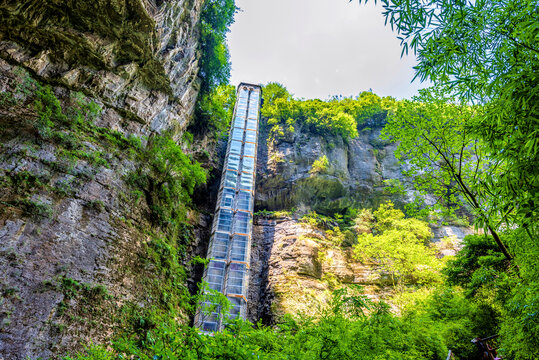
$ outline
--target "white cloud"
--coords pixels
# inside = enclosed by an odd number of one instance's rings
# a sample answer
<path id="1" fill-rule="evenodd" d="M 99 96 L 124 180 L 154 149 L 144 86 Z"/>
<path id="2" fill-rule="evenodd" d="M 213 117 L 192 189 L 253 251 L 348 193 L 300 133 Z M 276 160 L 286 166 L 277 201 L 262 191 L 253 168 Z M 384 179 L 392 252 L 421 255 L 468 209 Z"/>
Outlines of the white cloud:
<path id="1" fill-rule="evenodd" d="M 410 83 L 414 75 L 412 67 L 415 63 L 413 56 L 400 58 L 401 49 L 395 33 L 385 26 L 381 8 L 371 4 L 359 6 L 357 1 L 337 0 L 236 0 L 236 4 L 241 8 L 228 36 L 232 63 L 232 74 L 231 83 L 236 84 L 242 81 L 261 83 L 272 81 L 282 82 L 297 97 L 326 99 L 330 95 L 356 95 L 360 92 L 372 88 L 377 95 L 409 98 L 425 85 L 418 82 Z"/>

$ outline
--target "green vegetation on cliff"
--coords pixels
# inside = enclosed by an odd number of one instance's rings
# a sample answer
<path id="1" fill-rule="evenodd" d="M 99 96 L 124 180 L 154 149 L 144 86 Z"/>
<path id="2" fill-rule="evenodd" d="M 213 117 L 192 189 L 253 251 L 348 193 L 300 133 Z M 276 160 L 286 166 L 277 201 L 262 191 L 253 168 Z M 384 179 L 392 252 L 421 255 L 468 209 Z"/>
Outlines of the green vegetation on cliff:
<path id="1" fill-rule="evenodd" d="M 442 264 L 435 256 L 436 250 L 433 246 L 429 246 L 429 241 L 432 236 L 428 223 L 412 218 L 405 218 L 404 213 L 394 208 L 392 203 L 382 204 L 372 215 L 369 210 L 356 219 L 355 229 L 362 229 L 357 238 L 357 243 L 355 247 L 355 255 L 360 258 L 369 258 L 381 267 L 383 271 L 390 274 L 394 285 L 408 283 L 433 283 L 441 281 L 439 271 Z"/>
<path id="2" fill-rule="evenodd" d="M 201 56 L 199 74 L 202 84 L 196 102 L 194 118 L 191 122 L 189 128 L 190 133 L 201 136 L 212 134 L 217 137 L 227 130 L 232 117 L 235 101 L 236 92 L 234 86 L 228 84 L 231 68 L 229 51 L 226 42 L 226 36 L 230 26 L 234 21 L 234 15 L 237 10 L 234 0 L 205 0 L 199 21 L 200 31 L 200 40 Z"/>
<path id="3" fill-rule="evenodd" d="M 236 89 L 231 85 L 220 85 L 211 91 L 200 93 L 197 102 L 195 110 L 195 119 L 190 125 L 189 130 L 196 134 L 213 134 L 217 137 L 222 134 L 228 131 L 233 112 L 236 99 Z"/>
<path id="4" fill-rule="evenodd" d="M 200 45 L 202 53 L 199 76 L 202 78 L 202 91 L 207 92 L 213 90 L 216 86 L 227 84 L 230 76 L 230 57 L 226 41 L 226 35 L 229 30 L 229 26 L 234 22 L 234 15 L 237 10 L 234 0 L 206 0 L 204 3 L 199 23 L 200 29 Z"/>
<path id="5" fill-rule="evenodd" d="M 147 331 L 168 318 L 186 321 L 186 310 L 193 304 L 186 285 L 187 273 L 184 267 L 187 248 L 194 236 L 186 218 L 194 188 L 206 182 L 206 171 L 182 151 L 181 147 L 166 134 L 141 138 L 96 125 L 102 110 L 98 104 L 80 93 L 70 93 L 62 98 L 63 90 L 39 83 L 26 72 L 19 69 L 9 85 L 10 91 L 3 92 L 0 106 L 9 106 L 11 116 L 3 117 L 0 123 L 2 139 L 12 139 L 14 132 L 25 140 L 19 150 L 14 151 L 2 143 L 1 161 L 26 164 L 30 158 L 39 165 L 18 167 L 0 170 L 0 214 L 3 220 L 21 213 L 20 217 L 29 222 L 33 221 L 43 227 L 57 219 L 61 210 L 58 205 L 71 198 L 83 202 L 87 216 L 99 218 L 99 213 L 106 212 L 117 229 L 128 228 L 135 234 L 144 234 L 139 248 L 133 247 L 130 260 L 118 271 L 137 273 L 136 287 L 141 294 L 135 294 L 132 299 L 144 295 L 144 303 L 110 295 L 104 285 L 82 283 L 67 276 L 67 267 L 60 267 L 57 275 L 43 282 L 41 292 L 54 291 L 62 296 L 51 314 L 50 323 L 55 336 L 65 336 L 66 327 L 83 325 L 85 331 L 107 331 L 114 340 L 125 337 L 137 342 L 145 341 Z M 105 171 L 118 171 L 119 164 L 137 164 L 118 177 L 121 201 L 114 215 L 110 215 L 111 205 L 100 200 L 82 200 L 81 187 Z M 135 225 L 129 213 L 142 208 L 149 222 Z M 44 158 L 39 156 L 44 148 L 51 153 Z M 16 119 L 18 127 L 12 125 Z"/>
<path id="6" fill-rule="evenodd" d="M 330 134 L 342 137 L 344 140 L 358 136 L 358 127 L 364 124 L 365 120 L 376 117 L 381 121 L 385 118 L 387 112 L 394 107 L 395 100 L 389 97 L 383 98 L 369 92 L 362 92 L 357 98 L 333 99 L 326 101 L 316 99 L 312 100 L 294 99 L 282 84 L 270 83 L 263 88 L 263 97 L 264 101 L 261 111 L 262 116 L 268 118 L 268 124 L 271 128 L 270 137 L 285 136 L 286 132 L 293 133 L 295 124 L 306 126 L 314 134 Z"/>

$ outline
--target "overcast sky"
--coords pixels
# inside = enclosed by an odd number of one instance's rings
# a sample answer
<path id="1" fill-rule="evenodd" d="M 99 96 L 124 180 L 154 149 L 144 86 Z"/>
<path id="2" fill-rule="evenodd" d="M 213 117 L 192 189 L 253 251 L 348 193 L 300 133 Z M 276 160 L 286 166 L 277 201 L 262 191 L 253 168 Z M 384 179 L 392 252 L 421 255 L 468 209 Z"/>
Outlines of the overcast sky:
<path id="1" fill-rule="evenodd" d="M 242 81 L 263 84 L 272 81 L 283 83 L 295 97 L 327 99 L 329 95 L 356 95 L 360 92 L 371 89 L 380 96 L 392 96 L 399 99 L 408 98 L 416 94 L 418 88 L 426 87 L 417 80 L 411 84 L 415 60 L 413 56 L 400 58 L 401 48 L 398 40 L 389 26 L 385 27 L 380 5 L 375 6 L 371 0 L 368 5 L 359 6 L 357 1 L 339 0 L 236 0 L 236 5 L 243 9 L 235 15 L 235 21 L 228 36 L 232 65 L 231 83 L 235 85 Z"/>

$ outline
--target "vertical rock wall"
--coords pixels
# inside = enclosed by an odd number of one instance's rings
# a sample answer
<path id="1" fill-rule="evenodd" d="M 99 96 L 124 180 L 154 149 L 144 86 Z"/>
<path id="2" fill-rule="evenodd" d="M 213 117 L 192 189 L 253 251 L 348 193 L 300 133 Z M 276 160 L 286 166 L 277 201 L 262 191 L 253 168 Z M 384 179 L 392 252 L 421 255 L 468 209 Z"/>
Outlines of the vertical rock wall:
<path id="1" fill-rule="evenodd" d="M 363 286 L 367 294 L 374 298 L 384 297 L 392 291 L 388 280 L 381 276 L 373 264 L 364 264 L 352 258 L 352 249 L 335 246 L 328 242 L 324 231 L 288 217 L 258 217 L 254 226 L 249 299 L 251 306 L 249 313 L 250 320 L 254 322 L 261 320 L 268 325 L 285 314 L 296 314 L 315 315 L 320 307 L 330 299 L 332 290 L 343 284 L 357 284 Z"/>
<path id="2" fill-rule="evenodd" d="M 391 283 L 377 272 L 374 264 L 363 264 L 352 257 L 352 249 L 329 244 L 323 231 L 297 221 L 300 216 L 313 210 L 322 214 L 344 213 L 347 207 L 366 208 L 375 208 L 382 202 L 390 200 L 399 206 L 413 200 L 414 192 L 404 172 L 407 164 L 399 164 L 394 153 L 396 145 L 379 139 L 385 119 L 378 117 L 366 121 L 359 132 L 359 136 L 346 142 L 339 137 L 314 135 L 296 123 L 294 133 L 288 133 L 273 140 L 268 139 L 268 128 L 261 127 L 259 145 L 258 172 L 255 210 L 266 210 L 292 212 L 295 216 L 256 217 L 254 226 L 249 299 L 250 305 L 249 316 L 252 321 L 272 322 L 274 316 L 301 312 L 312 315 L 318 306 L 326 301 L 331 294 L 331 290 L 340 284 L 357 284 L 363 286 L 369 296 L 379 298 L 391 294 Z M 445 225 L 432 226 L 433 242 L 438 242 L 445 237 L 460 239 L 473 232 L 469 227 L 457 224 Z M 323 171 L 315 173 L 311 171 L 313 163 L 322 156 L 327 156 L 329 167 Z M 385 180 L 398 180 L 405 190 L 403 194 L 394 194 L 388 190 Z M 453 255 L 456 249 L 441 249 L 440 255 Z"/>
<path id="3" fill-rule="evenodd" d="M 178 139 L 191 118 L 199 88 L 197 44 L 197 24 L 203 0 L 74 0 L 59 2 L 36 0 L 11 0 L 0 4 L 0 205 L 0 359 L 53 358 L 89 343 L 101 343 L 119 330 L 113 316 L 123 304 L 130 303 L 142 308 L 156 299 L 151 286 L 155 271 L 144 259 L 145 245 L 149 240 L 148 230 L 152 225 L 148 205 L 143 194 L 133 199 L 133 189 L 126 184 L 126 176 L 140 166 L 129 153 L 129 145 L 124 139 L 168 132 Z M 65 126 L 53 137 L 41 137 L 36 105 L 28 100 L 37 89 L 33 81 L 52 86 L 52 93 L 64 109 L 71 109 L 77 102 L 96 103 L 102 110 L 84 132 Z"/>
<path id="4" fill-rule="evenodd" d="M 3 3 L 0 9 L 2 21 L 0 28 L 0 57 L 13 65 L 19 65 L 29 70 L 43 81 L 87 94 L 98 99 L 106 108 L 111 125 L 118 127 L 121 119 L 128 119 L 131 124 L 130 133 L 149 135 L 152 131 L 179 130 L 185 128 L 193 110 L 199 87 L 197 46 L 198 42 L 197 24 L 202 4 L 201 0 L 152 1 L 148 0 L 101 0 L 93 1 L 73 0 L 59 5 L 53 2 L 34 0 L 19 1 L 14 0 Z"/>

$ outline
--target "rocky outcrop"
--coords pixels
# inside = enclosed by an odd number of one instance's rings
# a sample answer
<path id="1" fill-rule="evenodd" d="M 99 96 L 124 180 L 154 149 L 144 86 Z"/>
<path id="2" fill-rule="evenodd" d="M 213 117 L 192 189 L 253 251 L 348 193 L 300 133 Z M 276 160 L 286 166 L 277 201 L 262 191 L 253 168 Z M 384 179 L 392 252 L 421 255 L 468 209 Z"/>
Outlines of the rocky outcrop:
<path id="1" fill-rule="evenodd" d="M 360 128 L 358 137 L 345 141 L 340 137 L 329 134 L 322 136 L 303 129 L 301 124 L 297 124 L 294 133 L 288 133 L 273 140 L 269 138 L 268 129 L 263 123 L 259 144 L 257 170 L 258 168 L 256 199 L 256 208 L 271 210 L 294 210 L 300 215 L 312 211 L 331 216 L 335 213 L 344 213 L 348 207 L 363 208 L 376 208 L 380 203 L 391 200 L 398 208 L 413 201 L 417 195 L 411 184 L 410 179 L 404 173 L 408 168 L 406 162 L 402 163 L 394 156 L 397 144 L 381 139 L 380 135 L 385 123 L 384 117 L 377 116 L 367 120 Z M 468 226 L 457 224 L 445 225 L 441 222 L 433 225 L 434 241 L 453 235 L 461 239 L 472 232 Z M 313 172 L 313 163 L 324 156 L 328 159 L 328 168 L 321 171 Z M 424 200 L 428 203 L 433 203 L 433 198 L 426 196 Z M 397 183 L 400 191 L 392 191 Z"/>
<path id="2" fill-rule="evenodd" d="M 271 217 L 257 216 L 255 220 L 253 235 L 253 247 L 251 253 L 251 267 L 249 283 L 249 301 L 248 318 L 254 322 L 261 321 L 266 324 L 270 324 L 285 314 L 316 316 L 317 312 L 331 299 L 332 291 L 342 286 L 360 285 L 367 296 L 373 300 L 388 299 L 394 290 L 390 275 L 381 270 L 377 264 L 370 262 L 362 262 L 353 256 L 353 247 L 341 246 L 332 242 L 332 235 L 321 229 L 294 218 L 286 217 Z M 467 227 L 448 227 L 444 230 L 460 230 L 457 234 L 448 234 L 439 228 L 434 235 L 439 257 L 454 255 L 459 248 L 459 240 L 472 231 Z M 440 237 L 453 236 L 452 240 L 440 241 Z"/>
<path id="3" fill-rule="evenodd" d="M 344 284 L 357 284 L 363 287 L 367 295 L 373 298 L 385 298 L 393 291 L 387 278 L 382 277 L 375 264 L 360 262 L 353 258 L 351 248 L 332 245 L 325 233 L 297 220 L 300 216 L 313 210 L 322 214 L 345 213 L 348 207 L 363 208 L 375 208 L 384 201 L 391 200 L 399 207 L 413 200 L 415 194 L 408 178 L 403 174 L 408 165 L 398 162 L 394 153 L 397 145 L 380 139 L 381 131 L 384 125 L 384 117 L 379 116 L 368 120 L 360 127 L 358 137 L 347 141 L 329 134 L 324 136 L 311 133 L 296 123 L 294 133 L 287 132 L 273 139 L 269 135 L 269 129 L 263 125 L 258 149 L 256 208 L 293 213 L 295 218 L 255 218 L 251 264 L 249 318 L 254 321 L 260 319 L 269 324 L 276 315 L 303 313 L 312 315 L 320 305 L 326 302 L 333 289 Z M 434 236 L 432 241 L 438 243 L 439 256 L 454 255 L 461 239 L 474 231 L 466 225 L 439 223 L 430 225 Z M 327 168 L 313 170 L 313 163 L 323 157 L 329 159 Z M 403 191 L 396 193 L 388 190 L 391 182 L 399 184 Z M 450 237 L 452 241 L 440 241 Z M 433 200 L 427 197 L 426 202 Z"/>
<path id="4" fill-rule="evenodd" d="M 381 276 L 374 264 L 362 263 L 352 257 L 352 247 L 345 248 L 329 244 L 324 231 L 290 218 L 271 218 L 257 217 L 253 233 L 253 249 L 251 253 L 251 265 L 249 296 L 249 318 L 253 321 L 261 320 L 267 324 L 285 314 L 296 314 L 315 315 L 318 309 L 330 298 L 332 290 L 344 284 L 357 284 L 362 286 L 369 297 L 378 298 L 386 296 L 391 290 L 387 280 Z"/>
<path id="5" fill-rule="evenodd" d="M 130 132 L 148 135 L 153 131 L 179 130 L 185 128 L 192 113 L 199 87 L 197 46 L 198 38 L 196 26 L 202 5 L 202 0 L 167 1 L 149 0 L 126 0 L 72 1 L 67 5 L 60 5 L 46 1 L 35 0 L 17 1 L 4 2 L 0 9 L 0 57 L 12 64 L 19 65 L 29 70 L 42 80 L 98 98 L 106 107 L 107 117 L 112 126 L 120 127 L 121 120 L 130 119 Z"/>
<path id="6" fill-rule="evenodd" d="M 52 358 L 74 351 L 91 342 L 100 344 L 119 331 L 121 312 L 144 307 L 159 300 L 159 279 L 153 263 L 148 260 L 147 245 L 151 240 L 149 229 L 156 229 L 148 199 L 128 184 L 128 175 L 143 166 L 133 155 L 137 140 L 153 134 L 169 133 L 179 140 L 192 115 L 198 90 L 197 24 L 202 4 L 202 0 L 128 0 L 70 1 L 65 4 L 36 0 L 2 2 L 0 8 L 0 221 L 0 359 Z M 74 123 L 55 128 L 55 122 L 63 117 L 53 111 L 47 115 L 39 114 L 39 104 L 31 99 L 38 90 L 36 82 L 52 86 L 52 91 L 41 95 L 51 109 L 61 106 Z M 205 236 L 207 216 L 190 213 L 196 233 Z M 82 118 L 77 118 L 77 111 L 83 111 Z M 210 209 L 212 199 L 205 196 Z"/>
<path id="7" fill-rule="evenodd" d="M 413 193 L 403 172 L 405 165 L 400 165 L 394 155 L 395 145 L 380 139 L 380 134 L 383 127 L 383 119 L 374 119 L 365 123 L 361 129 L 358 137 L 345 142 L 341 137 L 329 134 L 325 136 L 317 135 L 302 129 L 301 125 L 296 125 L 295 132 L 260 145 L 259 153 L 266 155 L 259 158 L 259 169 L 265 169 L 257 179 L 256 207 L 271 210 L 278 210 L 295 208 L 304 212 L 314 210 L 320 213 L 330 214 L 342 211 L 348 207 L 373 207 L 385 200 L 392 199 L 396 204 L 410 202 L 413 198 Z M 407 190 L 404 195 L 395 195 L 387 191 L 387 185 L 383 182 L 390 179 L 399 180 Z M 329 164 L 328 168 L 315 173 L 312 172 L 312 164 L 323 156 L 327 157 Z"/>

